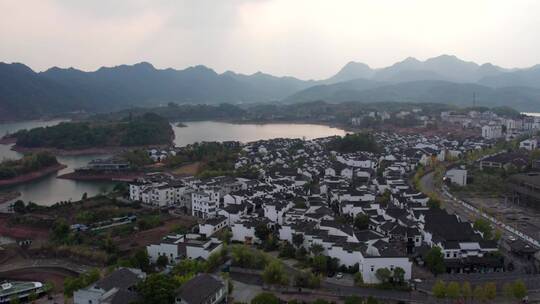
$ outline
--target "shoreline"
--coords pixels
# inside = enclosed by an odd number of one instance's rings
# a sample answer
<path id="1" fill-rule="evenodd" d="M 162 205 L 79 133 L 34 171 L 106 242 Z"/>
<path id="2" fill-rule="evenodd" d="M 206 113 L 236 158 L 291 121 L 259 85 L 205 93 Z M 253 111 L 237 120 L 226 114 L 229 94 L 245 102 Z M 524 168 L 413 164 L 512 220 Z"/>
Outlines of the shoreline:
<path id="1" fill-rule="evenodd" d="M 144 146 L 115 146 L 94 148 L 76 149 L 71 150 L 61 149 L 46 147 L 38 147 L 34 148 L 22 147 L 15 144 L 11 149 L 12 150 L 21 153 L 49 152 L 55 155 L 62 156 L 73 156 L 96 155 L 117 154 L 131 150 L 138 149 L 143 149 L 151 147 L 164 148 L 170 146 L 165 144 L 160 145 Z"/>
<path id="2" fill-rule="evenodd" d="M 58 163 L 58 164 L 51 166 L 32 172 L 17 176 L 13 178 L 2 180 L 0 180 L 0 187 L 11 186 L 19 184 L 26 183 L 57 172 L 63 169 L 67 168 L 67 166 L 63 164 Z"/>
<path id="3" fill-rule="evenodd" d="M 140 177 L 144 176 L 144 172 L 102 172 L 104 173 L 97 172 L 93 172 L 83 173 L 76 171 L 60 175 L 56 178 L 83 181 L 92 181 L 129 182 L 133 181 Z"/>

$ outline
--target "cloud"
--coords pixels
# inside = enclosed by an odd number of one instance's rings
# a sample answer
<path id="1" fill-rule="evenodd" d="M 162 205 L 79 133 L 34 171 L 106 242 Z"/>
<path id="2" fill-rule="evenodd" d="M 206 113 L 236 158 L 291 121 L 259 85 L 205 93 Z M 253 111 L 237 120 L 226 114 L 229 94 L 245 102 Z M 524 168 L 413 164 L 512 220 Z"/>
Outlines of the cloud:
<path id="1" fill-rule="evenodd" d="M 540 22 L 536 12 L 540 11 L 540 2 L 523 0 L 515 1 L 484 0 L 470 1 L 461 0 L 449 1 L 425 0 L 394 1 L 348 0 L 169 0 L 165 1 L 127 0 L 97 0 L 93 1 L 73 0 L 2 0 L 0 4 L 0 60 L 23 62 L 38 70 L 43 70 L 55 65 L 65 67 L 72 66 L 91 71 L 102 66 L 149 61 L 159 67 L 184 68 L 191 65 L 205 64 L 221 72 L 229 69 L 250 74 L 259 70 L 280 75 L 292 75 L 304 78 L 320 78 L 329 76 L 345 63 L 351 60 L 362 61 L 376 67 L 385 66 L 411 55 L 423 59 L 443 53 L 454 54 L 465 59 L 511 66 L 527 66 L 540 62 L 540 44 L 536 32 Z"/>

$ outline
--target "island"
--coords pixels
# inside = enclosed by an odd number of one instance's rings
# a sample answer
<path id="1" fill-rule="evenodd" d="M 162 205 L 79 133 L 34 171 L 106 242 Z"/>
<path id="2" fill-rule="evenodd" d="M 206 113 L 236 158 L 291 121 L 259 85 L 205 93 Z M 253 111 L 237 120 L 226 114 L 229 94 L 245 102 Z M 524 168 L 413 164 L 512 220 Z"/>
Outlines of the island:
<path id="1" fill-rule="evenodd" d="M 56 172 L 67 167 L 59 163 L 53 154 L 44 151 L 44 152 L 31 153 L 26 155 L 20 159 L 16 160 L 5 160 L 0 163 L 0 186 L 8 186 L 31 181 Z"/>
<path id="2" fill-rule="evenodd" d="M 90 119 L 85 121 L 71 122 L 64 122 L 54 126 L 36 128 L 29 130 L 22 130 L 11 135 L 15 140 L 14 150 L 21 152 L 49 151 L 59 155 L 89 154 L 96 153 L 112 153 L 126 148 L 146 146 L 166 146 L 172 144 L 174 137 L 174 133 L 168 120 L 154 113 L 146 113 L 136 116 L 129 115 L 124 117 L 106 120 L 98 119 Z"/>

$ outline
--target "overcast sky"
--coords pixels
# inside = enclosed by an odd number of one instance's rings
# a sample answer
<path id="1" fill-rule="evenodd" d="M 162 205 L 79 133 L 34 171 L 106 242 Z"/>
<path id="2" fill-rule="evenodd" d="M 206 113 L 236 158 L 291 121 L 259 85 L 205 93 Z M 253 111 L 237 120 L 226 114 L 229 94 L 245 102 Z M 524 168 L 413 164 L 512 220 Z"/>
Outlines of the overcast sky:
<path id="1" fill-rule="evenodd" d="M 25 63 L 37 71 L 55 66 L 94 70 L 101 66 L 110 66 L 147 61 L 159 68 L 173 67 L 179 69 L 198 64 L 207 65 L 220 73 L 229 70 L 250 74 L 259 71 L 275 74 L 317 79 L 329 77 L 349 61 L 361 61 L 373 67 L 382 67 L 412 56 L 422 60 L 442 54 L 453 54 L 463 59 L 481 63 L 490 62 L 506 67 L 525 67 L 540 63 L 540 1 L 534 0 L 342 0 L 173 0 L 167 1 L 151 0 L 0 0 L 0 61 Z"/>

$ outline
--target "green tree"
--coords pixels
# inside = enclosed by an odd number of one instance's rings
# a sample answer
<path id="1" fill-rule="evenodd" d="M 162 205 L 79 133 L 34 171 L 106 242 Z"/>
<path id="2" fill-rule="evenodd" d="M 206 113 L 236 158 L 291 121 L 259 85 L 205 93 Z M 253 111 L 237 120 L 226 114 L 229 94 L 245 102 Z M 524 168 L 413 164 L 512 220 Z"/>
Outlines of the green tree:
<path id="1" fill-rule="evenodd" d="M 487 300 L 487 298 L 486 293 L 484 289 L 481 285 L 476 285 L 473 291 L 474 300 L 475 299 L 476 301 L 483 302 Z"/>
<path id="2" fill-rule="evenodd" d="M 324 247 L 320 244 L 316 243 L 312 245 L 310 249 L 311 253 L 315 256 L 319 255 L 324 252 Z"/>
<path id="3" fill-rule="evenodd" d="M 472 297 L 472 289 L 470 284 L 468 281 L 464 281 L 462 284 L 461 289 L 462 296 L 463 296 L 466 301 Z"/>
<path id="4" fill-rule="evenodd" d="M 13 211 L 16 213 L 22 214 L 26 212 L 26 207 L 23 201 L 22 200 L 18 200 L 13 203 Z"/>
<path id="5" fill-rule="evenodd" d="M 446 296 L 446 283 L 441 280 L 439 280 L 433 285 L 432 290 L 433 295 L 437 298 L 445 298 Z"/>
<path id="6" fill-rule="evenodd" d="M 354 281 L 355 285 L 359 286 L 363 285 L 364 281 L 363 278 L 362 273 L 358 271 L 354 275 Z"/>
<path id="7" fill-rule="evenodd" d="M 14 295 L 10 297 L 9 304 L 20 304 L 21 302 L 18 296 Z"/>
<path id="8" fill-rule="evenodd" d="M 288 283 L 288 278 L 286 273 L 282 265 L 278 260 L 270 262 L 266 267 L 265 267 L 262 275 L 264 282 L 268 284 L 281 285 L 287 285 Z"/>
<path id="9" fill-rule="evenodd" d="M 378 280 L 382 283 L 388 283 L 390 280 L 392 276 L 392 272 L 387 268 L 378 268 L 375 274 Z"/>
<path id="10" fill-rule="evenodd" d="M 427 267 L 435 274 L 440 274 L 444 272 L 445 270 L 444 257 L 442 252 L 440 248 L 436 246 L 433 246 L 427 253 L 425 258 Z"/>
<path id="11" fill-rule="evenodd" d="M 354 296 L 349 296 L 345 298 L 344 303 L 345 304 L 363 304 L 363 299 L 357 296 L 353 295 Z"/>
<path id="12" fill-rule="evenodd" d="M 160 255 L 157 260 L 156 263 L 157 266 L 161 268 L 165 268 L 168 265 L 169 261 L 166 255 Z"/>
<path id="13" fill-rule="evenodd" d="M 149 257 L 146 250 L 144 249 L 140 249 L 133 255 L 131 259 L 131 263 L 133 266 L 142 270 L 146 270 L 149 268 L 150 262 Z"/>
<path id="14" fill-rule="evenodd" d="M 280 300 L 274 294 L 266 292 L 264 292 L 259 294 L 252 299 L 250 303 L 253 304 L 280 304 Z"/>
<path id="15" fill-rule="evenodd" d="M 497 295 L 497 288 L 496 284 L 492 282 L 487 282 L 489 283 L 484 284 L 484 288 L 485 296 L 487 300 L 494 300 Z"/>
<path id="16" fill-rule="evenodd" d="M 428 201 L 427 206 L 431 209 L 441 209 L 441 205 L 442 205 L 440 200 L 436 198 L 430 198 Z"/>
<path id="17" fill-rule="evenodd" d="M 173 278 L 169 276 L 162 274 L 150 274 L 144 281 L 140 282 L 137 286 L 137 290 L 144 300 L 144 303 L 153 304 L 166 304 L 173 303 L 175 299 L 175 290 L 177 286 Z"/>
<path id="18" fill-rule="evenodd" d="M 355 217 L 354 222 L 354 227 L 360 230 L 364 230 L 368 228 L 369 224 L 369 217 L 365 214 L 359 214 Z"/>
<path id="19" fill-rule="evenodd" d="M 287 241 L 286 241 L 281 244 L 279 253 L 279 257 L 284 258 L 294 258 L 295 256 L 295 249 L 292 244 L 291 244 Z"/>
<path id="20" fill-rule="evenodd" d="M 300 247 L 303 243 L 304 241 L 304 237 L 303 234 L 294 234 L 292 237 L 292 241 L 296 248 Z"/>
<path id="21" fill-rule="evenodd" d="M 493 230 L 489 222 L 483 218 L 479 218 L 475 220 L 473 228 L 476 230 L 480 231 L 483 235 L 484 239 L 490 240 L 492 237 Z"/>
<path id="22" fill-rule="evenodd" d="M 322 255 L 320 255 L 313 257 L 313 259 L 312 266 L 314 271 L 320 273 L 326 273 L 328 264 L 327 263 L 327 257 Z"/>
<path id="23" fill-rule="evenodd" d="M 527 294 L 527 288 L 525 284 L 522 280 L 516 280 L 512 285 L 512 293 L 515 299 L 520 300 L 524 298 Z"/>
<path id="24" fill-rule="evenodd" d="M 404 276 L 405 278 L 405 271 L 404 269 L 400 267 L 396 267 L 393 272 L 393 282 L 397 284 L 403 284 L 405 281 Z"/>
<path id="25" fill-rule="evenodd" d="M 455 282 L 449 282 L 446 288 L 446 296 L 451 299 L 456 299 L 460 297 L 461 295 L 461 289 L 459 283 Z"/>
<path id="26" fill-rule="evenodd" d="M 65 243 L 67 240 L 70 233 L 70 228 L 66 221 L 64 219 L 60 218 L 54 222 L 52 229 L 52 232 L 51 237 L 54 242 L 61 243 Z"/>
<path id="27" fill-rule="evenodd" d="M 264 243 L 268 239 L 270 234 L 270 230 L 266 224 L 262 223 L 260 224 L 258 224 L 255 228 L 255 236 Z"/>

